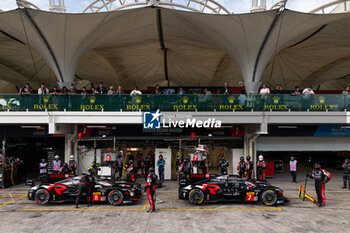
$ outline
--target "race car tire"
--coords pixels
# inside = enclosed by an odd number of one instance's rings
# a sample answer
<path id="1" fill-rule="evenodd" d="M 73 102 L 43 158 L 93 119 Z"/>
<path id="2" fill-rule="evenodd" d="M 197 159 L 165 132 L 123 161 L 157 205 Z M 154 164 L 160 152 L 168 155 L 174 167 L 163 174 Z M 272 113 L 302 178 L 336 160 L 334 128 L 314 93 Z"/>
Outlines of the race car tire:
<path id="1" fill-rule="evenodd" d="M 44 189 L 40 189 L 36 191 L 34 195 L 34 199 L 37 203 L 41 205 L 45 205 L 49 203 L 50 199 L 50 194 L 48 190 Z"/>
<path id="2" fill-rule="evenodd" d="M 117 206 L 123 203 L 123 193 L 121 191 L 117 190 L 114 190 L 110 192 L 108 196 L 108 200 L 111 205 Z"/>
<path id="3" fill-rule="evenodd" d="M 189 200 L 191 204 L 198 205 L 202 204 L 204 202 L 204 198 L 205 196 L 202 190 L 198 189 L 192 189 L 189 193 Z"/>
<path id="4" fill-rule="evenodd" d="M 268 190 L 264 191 L 261 195 L 261 200 L 265 205 L 270 206 L 275 205 L 277 202 L 277 193 L 276 195 L 275 191 L 271 190 Z"/>

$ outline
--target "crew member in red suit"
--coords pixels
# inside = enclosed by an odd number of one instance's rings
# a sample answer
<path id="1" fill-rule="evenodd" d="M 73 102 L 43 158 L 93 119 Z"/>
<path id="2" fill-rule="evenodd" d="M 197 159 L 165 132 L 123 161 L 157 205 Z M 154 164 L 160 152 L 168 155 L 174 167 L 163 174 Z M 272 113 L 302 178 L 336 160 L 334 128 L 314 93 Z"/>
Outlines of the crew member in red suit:
<path id="1" fill-rule="evenodd" d="M 261 154 L 259 157 L 259 162 L 258 160 L 256 167 L 257 165 L 257 180 L 264 181 L 265 181 L 265 175 L 266 163 L 263 156 Z"/>
<path id="2" fill-rule="evenodd" d="M 314 165 L 314 169 L 311 175 L 312 176 L 308 175 L 309 178 L 315 179 L 315 189 L 317 194 L 318 202 L 318 207 L 324 207 L 325 205 L 325 183 L 326 183 L 331 179 L 332 175 L 332 174 L 323 169 L 321 169 L 321 167 L 319 163 L 317 163 Z"/>
<path id="3" fill-rule="evenodd" d="M 249 156 L 247 156 L 246 159 L 247 160 L 246 165 L 247 163 L 246 168 L 246 178 L 247 180 L 252 179 L 253 169 L 253 161 L 251 161 L 251 157 Z"/>
<path id="4" fill-rule="evenodd" d="M 155 211 L 155 204 L 154 195 L 156 191 L 157 185 L 156 187 L 156 182 L 158 177 L 157 176 L 154 172 L 154 168 L 152 167 L 150 168 L 149 169 L 149 173 L 147 178 L 147 182 L 145 188 L 145 192 L 147 193 L 148 201 L 149 199 L 150 209 L 146 212 L 150 212 L 150 213 Z"/>

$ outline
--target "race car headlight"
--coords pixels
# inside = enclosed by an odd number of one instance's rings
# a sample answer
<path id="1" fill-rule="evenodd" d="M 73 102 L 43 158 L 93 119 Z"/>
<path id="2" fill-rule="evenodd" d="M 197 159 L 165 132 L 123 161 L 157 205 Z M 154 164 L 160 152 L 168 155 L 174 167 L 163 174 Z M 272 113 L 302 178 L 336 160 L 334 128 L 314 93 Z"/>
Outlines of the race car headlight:
<path id="1" fill-rule="evenodd" d="M 132 191 L 128 193 L 130 193 L 130 196 L 135 196 L 135 193 Z"/>
<path id="2" fill-rule="evenodd" d="M 184 188 L 182 189 L 187 190 L 191 190 L 192 188 L 190 184 L 189 186 L 187 186 Z"/>

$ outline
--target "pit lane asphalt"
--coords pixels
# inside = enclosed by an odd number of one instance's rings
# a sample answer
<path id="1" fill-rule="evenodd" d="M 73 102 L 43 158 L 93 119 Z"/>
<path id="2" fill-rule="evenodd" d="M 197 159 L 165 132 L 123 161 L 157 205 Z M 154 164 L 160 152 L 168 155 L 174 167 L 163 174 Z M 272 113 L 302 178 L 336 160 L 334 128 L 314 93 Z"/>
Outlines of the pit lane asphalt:
<path id="1" fill-rule="evenodd" d="M 158 191 L 156 205 L 157 211 L 151 214 L 147 213 L 147 199 L 144 194 L 139 204 L 116 207 L 106 204 L 96 204 L 88 208 L 84 203 L 79 209 L 74 209 L 74 203 L 52 204 L 45 206 L 40 206 L 34 202 L 27 200 L 24 190 L 0 190 L 0 232 L 139 232 L 188 232 L 192 233 L 201 232 L 346 232 L 350 232 L 350 228 L 347 225 L 349 220 L 350 206 L 350 190 L 341 190 L 342 182 L 338 180 L 329 182 L 326 187 L 327 207 L 319 208 L 309 201 L 301 201 L 298 197 L 298 184 L 293 184 L 286 181 L 278 181 L 270 180 L 271 183 L 283 189 L 287 197 L 291 199 L 291 203 L 277 207 L 268 207 L 262 204 L 242 204 L 232 203 L 208 204 L 200 206 L 194 206 L 186 201 L 177 199 L 177 182 L 166 181 L 165 187 Z M 314 190 L 313 183 L 309 182 L 307 190 L 310 196 L 316 197 Z M 7 194 L 12 191 L 12 196 Z"/>

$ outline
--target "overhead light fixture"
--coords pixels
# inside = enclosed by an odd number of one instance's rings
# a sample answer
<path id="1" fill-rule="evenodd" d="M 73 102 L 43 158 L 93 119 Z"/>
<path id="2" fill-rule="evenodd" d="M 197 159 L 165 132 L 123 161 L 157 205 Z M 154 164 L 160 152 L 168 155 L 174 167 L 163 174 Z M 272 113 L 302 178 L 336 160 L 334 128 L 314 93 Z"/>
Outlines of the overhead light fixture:
<path id="1" fill-rule="evenodd" d="M 127 151 L 140 151 L 140 148 L 127 148 Z"/>
<path id="2" fill-rule="evenodd" d="M 21 126 L 21 128 L 34 129 L 41 128 L 41 126 Z"/>
<path id="3" fill-rule="evenodd" d="M 86 126 L 86 128 L 107 128 L 107 126 L 100 126 L 94 125 L 96 126 L 92 125 L 94 126 Z"/>
<path id="4" fill-rule="evenodd" d="M 298 127 L 296 126 L 278 126 L 278 128 L 283 129 L 295 129 Z"/>
<path id="5" fill-rule="evenodd" d="M 341 126 L 342 129 L 349 129 L 350 127 L 350 126 Z"/>

